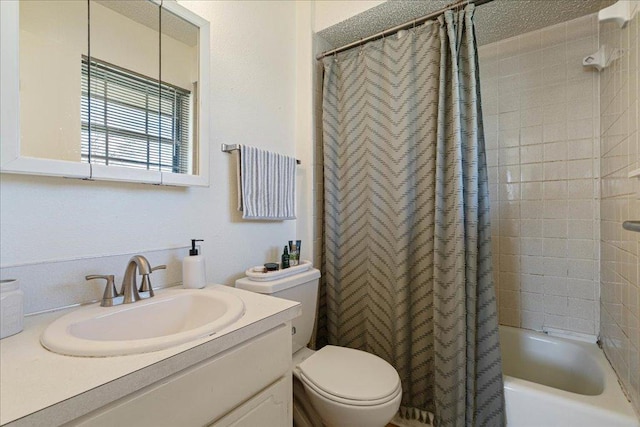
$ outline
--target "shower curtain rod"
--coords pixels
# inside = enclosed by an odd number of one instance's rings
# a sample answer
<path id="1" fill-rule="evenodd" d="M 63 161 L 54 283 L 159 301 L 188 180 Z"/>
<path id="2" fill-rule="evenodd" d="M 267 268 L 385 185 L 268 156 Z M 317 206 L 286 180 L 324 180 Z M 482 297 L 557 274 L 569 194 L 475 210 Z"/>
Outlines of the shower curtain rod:
<path id="1" fill-rule="evenodd" d="M 431 19 L 440 15 L 446 11 L 462 5 L 473 3 L 477 6 L 488 3 L 494 0 L 464 0 L 456 2 L 436 11 L 421 17 L 380 32 L 373 35 L 348 44 L 338 48 L 321 53 L 316 56 L 316 60 L 319 60 L 327 56 L 339 53 L 367 42 L 379 39 L 402 30 L 410 28 L 423 23 Z"/>

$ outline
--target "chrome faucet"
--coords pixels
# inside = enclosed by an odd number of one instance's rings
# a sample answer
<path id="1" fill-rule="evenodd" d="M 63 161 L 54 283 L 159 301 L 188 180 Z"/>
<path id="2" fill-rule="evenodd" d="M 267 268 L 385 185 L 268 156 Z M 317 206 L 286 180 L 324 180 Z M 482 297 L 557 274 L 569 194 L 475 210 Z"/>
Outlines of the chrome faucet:
<path id="1" fill-rule="evenodd" d="M 136 270 L 139 270 L 141 275 L 144 277 L 151 274 L 151 268 L 147 259 L 141 255 L 134 255 L 128 262 L 124 275 L 120 294 L 124 297 L 123 304 L 131 303 L 140 300 L 140 296 L 138 290 L 136 280 Z"/>
<path id="2" fill-rule="evenodd" d="M 106 307 L 122 304 L 132 303 L 144 298 L 150 298 L 154 296 L 154 292 L 150 280 L 149 276 L 153 271 L 161 269 L 166 269 L 166 265 L 160 265 L 152 268 L 146 258 L 141 255 L 136 255 L 130 258 L 125 271 L 120 292 L 116 292 L 115 286 L 113 282 L 114 275 L 104 276 L 92 275 L 86 276 L 86 280 L 90 280 L 98 278 L 107 279 L 107 285 L 101 302 L 101 306 Z M 137 285 L 136 274 L 137 270 L 143 277 L 140 289 Z"/>

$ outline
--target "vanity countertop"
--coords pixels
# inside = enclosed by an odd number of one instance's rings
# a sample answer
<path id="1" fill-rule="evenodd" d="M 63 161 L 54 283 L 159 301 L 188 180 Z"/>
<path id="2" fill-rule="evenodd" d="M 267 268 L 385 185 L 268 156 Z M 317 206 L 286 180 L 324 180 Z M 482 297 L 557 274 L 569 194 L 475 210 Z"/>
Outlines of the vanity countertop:
<path id="1" fill-rule="evenodd" d="M 39 339 L 45 328 L 55 319 L 74 309 L 69 309 L 27 317 L 23 332 L 0 341 L 0 425 L 22 426 L 43 425 L 58 425 L 74 419 L 204 360 L 208 359 L 300 315 L 300 305 L 294 302 L 249 292 L 223 285 L 209 285 L 208 287 L 240 296 L 245 304 L 245 314 L 236 322 L 216 334 L 163 350 L 142 354 L 111 357 L 77 357 L 60 355 L 47 350 L 40 345 Z"/>

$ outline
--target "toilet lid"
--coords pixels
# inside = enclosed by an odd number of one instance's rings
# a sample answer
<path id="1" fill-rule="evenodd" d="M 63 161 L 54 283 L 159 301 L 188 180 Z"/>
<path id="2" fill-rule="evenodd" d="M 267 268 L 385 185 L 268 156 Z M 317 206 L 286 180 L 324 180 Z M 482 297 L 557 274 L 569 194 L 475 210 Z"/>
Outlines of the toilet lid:
<path id="1" fill-rule="evenodd" d="M 384 360 L 374 355 L 358 350 L 334 346 L 326 346 L 305 360 L 298 366 L 305 380 L 310 382 L 317 388 L 330 395 L 345 399 L 356 401 L 371 401 L 384 399 L 397 393 L 400 383 L 399 375 L 393 367 Z"/>

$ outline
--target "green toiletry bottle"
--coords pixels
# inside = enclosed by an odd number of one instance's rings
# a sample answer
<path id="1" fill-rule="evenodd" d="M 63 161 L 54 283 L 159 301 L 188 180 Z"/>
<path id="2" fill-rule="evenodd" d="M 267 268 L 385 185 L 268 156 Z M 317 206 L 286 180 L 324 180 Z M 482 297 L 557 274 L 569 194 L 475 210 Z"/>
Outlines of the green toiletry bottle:
<path id="1" fill-rule="evenodd" d="M 290 266 L 290 259 L 287 246 L 285 244 L 284 249 L 284 251 L 281 258 L 281 269 L 289 268 Z"/>

